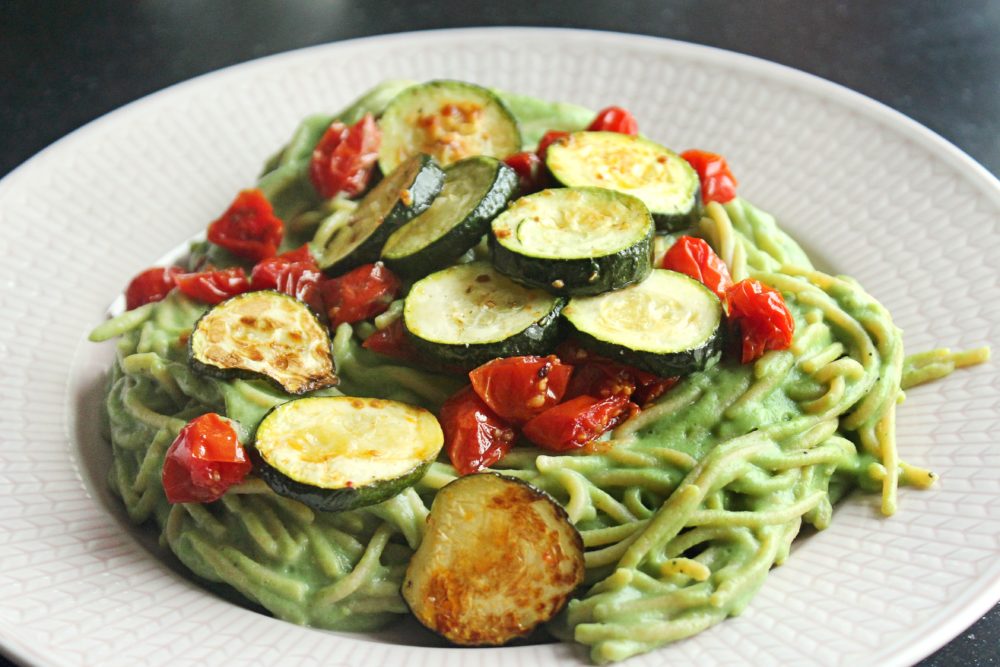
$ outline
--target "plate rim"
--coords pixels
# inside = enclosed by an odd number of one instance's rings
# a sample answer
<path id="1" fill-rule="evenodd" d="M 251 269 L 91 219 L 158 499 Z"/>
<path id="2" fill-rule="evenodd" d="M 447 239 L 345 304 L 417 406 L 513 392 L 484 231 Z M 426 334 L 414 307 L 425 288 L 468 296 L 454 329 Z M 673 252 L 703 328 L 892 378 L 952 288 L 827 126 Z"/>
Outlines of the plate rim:
<path id="1" fill-rule="evenodd" d="M 0 200 L 36 170 L 44 169 L 47 161 L 109 123 L 120 122 L 121 118 L 158 102 L 161 98 L 184 94 L 228 77 L 239 77 L 256 68 L 281 67 L 281 63 L 305 59 L 318 52 L 386 44 L 432 40 L 437 34 L 457 39 L 470 38 L 485 33 L 537 38 L 542 34 L 551 34 L 568 39 L 604 40 L 625 48 L 636 47 L 660 53 L 677 53 L 720 64 L 725 68 L 752 72 L 770 80 L 779 81 L 857 112 L 885 127 L 936 152 L 959 171 L 961 176 L 1000 208 L 1000 180 L 983 165 L 939 134 L 886 104 L 840 84 L 793 67 L 748 54 L 696 43 L 641 34 L 587 29 L 504 26 L 485 26 L 412 31 L 364 36 L 289 50 L 215 69 L 152 92 L 111 110 L 73 130 L 18 165 L 0 180 Z M 917 661 L 943 646 L 982 616 L 1000 600 L 1000 577 L 1000 572 L 977 591 L 970 588 L 943 608 L 955 610 L 948 621 L 921 635 L 889 659 L 890 664 L 908 664 Z M 40 653 L 18 639 L 17 627 L 0 618 L 0 651 L 26 664 L 73 664 L 61 656 Z M 63 395 L 66 412 L 70 412 L 68 383 Z M 72 449 L 76 437 L 66 433 Z M 81 479 L 82 490 L 87 491 Z"/>

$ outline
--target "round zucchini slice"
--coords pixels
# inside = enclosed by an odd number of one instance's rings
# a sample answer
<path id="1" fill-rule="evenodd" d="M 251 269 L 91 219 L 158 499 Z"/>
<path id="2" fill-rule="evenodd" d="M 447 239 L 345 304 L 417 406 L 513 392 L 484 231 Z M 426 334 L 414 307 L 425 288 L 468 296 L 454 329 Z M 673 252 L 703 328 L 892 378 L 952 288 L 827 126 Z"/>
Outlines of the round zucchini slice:
<path id="1" fill-rule="evenodd" d="M 474 84 L 447 80 L 438 80 L 416 85 L 404 90 L 391 100 L 378 122 L 382 135 L 379 157 L 379 164 L 383 173 L 389 173 L 405 160 L 418 153 L 430 154 L 445 166 L 470 156 L 481 155 L 503 158 L 521 150 L 521 137 L 515 118 L 499 97 L 489 90 Z"/>
<path id="2" fill-rule="evenodd" d="M 311 246 L 321 269 L 332 275 L 340 274 L 363 264 L 377 261 L 385 241 L 392 232 L 427 209 L 441 190 L 444 182 L 444 172 L 429 155 L 414 155 L 385 177 L 360 200 L 357 208 L 344 225 L 334 229 L 328 234 L 314 239 Z"/>
<path id="3" fill-rule="evenodd" d="M 197 372 L 224 379 L 239 377 L 262 377 L 272 381 L 291 394 L 300 394 L 337 384 L 328 330 L 305 304 L 289 295 L 271 290 L 263 290 L 238 295 L 218 304 L 206 312 L 197 322 L 189 338 L 188 349 L 189 364 Z"/>
<path id="4" fill-rule="evenodd" d="M 383 399 L 337 396 L 303 398 L 281 404 L 270 411 L 256 429 L 251 455 L 257 472 L 277 494 L 294 499 L 320 511 L 343 511 L 380 502 L 394 496 L 420 480 L 443 446 L 443 436 L 439 423 L 432 413 L 418 407 Z"/>
<path id="5" fill-rule="evenodd" d="M 490 240 L 491 259 L 498 270 L 519 281 L 558 294 L 580 295 L 595 294 L 617 289 L 644 279 L 652 269 L 654 225 L 646 207 L 638 198 L 598 187 L 575 187 L 545 190 L 517 200 L 492 222 Z"/>
<path id="6" fill-rule="evenodd" d="M 723 307 L 717 296 L 701 283 L 685 275 L 667 270 L 655 269 L 645 281 L 616 292 L 570 299 L 562 314 L 573 328 L 581 344 L 597 353 L 664 377 L 683 375 L 710 367 L 721 358 Z"/>
<path id="7" fill-rule="evenodd" d="M 487 262 L 473 262 L 454 266 L 432 274 L 414 284 L 404 302 L 403 315 L 404 328 L 415 347 L 437 361 L 467 369 L 471 369 L 497 357 L 548 354 L 554 347 L 558 339 L 559 313 L 565 300 L 541 290 L 525 287 L 500 274 Z"/>
<path id="8" fill-rule="evenodd" d="M 475 156 L 460 161 L 446 168 L 443 188 L 429 208 L 392 233 L 382 249 L 382 259 L 393 270 L 404 275 L 421 276 L 454 263 L 455 259 L 477 244 L 488 231 L 490 221 L 500 213 L 517 191 L 518 178 L 514 170 L 493 157 Z"/>
<path id="9" fill-rule="evenodd" d="M 698 221 L 701 215 L 700 182 L 697 174 L 688 162 L 670 150 L 645 138 L 612 132 L 584 132 L 571 133 L 567 138 L 553 143 L 547 151 L 546 165 L 558 181 L 567 186 L 593 186 L 606 188 L 632 195 L 640 199 L 649 208 L 658 229 L 666 231 L 678 231 L 689 227 Z"/>
<path id="10" fill-rule="evenodd" d="M 528 633 L 557 614 L 584 578 L 583 540 L 562 507 L 546 494 L 521 480 L 489 472 L 461 477 L 442 488 L 434 499 L 425 536 L 406 569 L 401 593 L 414 615 L 427 628 L 456 644 L 469 646 L 500 645 Z"/>

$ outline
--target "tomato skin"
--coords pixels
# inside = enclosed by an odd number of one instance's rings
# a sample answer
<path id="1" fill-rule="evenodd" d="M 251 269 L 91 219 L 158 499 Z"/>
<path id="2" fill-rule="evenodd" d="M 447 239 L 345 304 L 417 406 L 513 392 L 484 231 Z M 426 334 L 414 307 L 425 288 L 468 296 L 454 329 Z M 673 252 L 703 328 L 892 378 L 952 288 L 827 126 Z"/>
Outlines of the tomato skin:
<path id="1" fill-rule="evenodd" d="M 572 340 L 567 340 L 557 346 L 556 355 L 565 362 L 574 366 L 574 371 L 564 398 L 568 399 L 583 395 L 587 395 L 598 398 L 606 398 L 610 396 L 624 396 L 644 408 L 661 396 L 680 381 L 675 377 L 662 377 L 595 354 L 584 348 Z"/>
<path id="2" fill-rule="evenodd" d="M 229 487 L 242 481 L 252 467 L 231 423 L 215 413 L 207 413 L 192 420 L 181 429 L 177 437 L 167 450 L 162 471 L 162 483 L 169 503 L 212 502 L 219 499 Z"/>
<path id="3" fill-rule="evenodd" d="M 732 285 L 732 280 L 727 266 L 705 240 L 688 236 L 682 236 L 669 248 L 662 261 L 660 267 L 682 273 L 699 281 L 710 289 L 725 303 L 726 290 Z"/>
<path id="4" fill-rule="evenodd" d="M 245 273 L 241 268 L 233 267 L 228 269 L 218 270 L 211 270 L 194 273 L 185 273 L 176 275 L 176 283 L 181 292 L 194 299 L 212 305 L 217 304 L 233 296 L 249 291 L 250 285 Z"/>
<path id="5" fill-rule="evenodd" d="M 462 475 L 475 473 L 496 463 L 512 448 L 515 437 L 515 431 L 499 417 L 480 399 L 471 386 L 467 386 L 452 396 L 441 406 L 440 419 L 444 435 L 446 451 L 455 469 Z"/>
<path id="6" fill-rule="evenodd" d="M 253 290 L 273 289 L 295 297 L 307 304 L 317 313 L 323 313 L 323 302 L 318 288 L 323 276 L 315 260 L 309 250 L 307 243 L 299 248 L 264 260 L 254 266 L 251 275 L 251 286 Z"/>
<path id="7" fill-rule="evenodd" d="M 729 306 L 729 322 L 738 326 L 742 342 L 742 363 L 747 363 L 761 357 L 767 350 L 783 350 L 790 346 L 793 338 L 795 326 L 794 320 L 780 292 L 753 279 L 745 279 L 729 288 L 726 294 Z"/>
<path id="8" fill-rule="evenodd" d="M 242 190 L 223 214 L 209 225 L 207 236 L 209 241 L 223 247 L 239 257 L 255 262 L 275 255 L 282 238 L 284 229 L 282 221 L 275 216 L 270 203 L 259 189 Z"/>
<path id="9" fill-rule="evenodd" d="M 176 276 L 184 271 L 177 267 L 154 267 L 145 270 L 134 277 L 125 290 L 126 310 L 132 310 L 148 303 L 159 301 L 166 297 L 169 292 L 176 286 Z"/>
<path id="10" fill-rule="evenodd" d="M 615 132 L 634 136 L 638 134 L 638 123 L 634 116 L 628 111 L 621 107 L 615 106 L 610 106 L 600 111 L 592 122 L 587 128 L 588 131 L 604 131 Z"/>
<path id="11" fill-rule="evenodd" d="M 617 395 L 601 399 L 586 395 L 582 395 L 563 402 L 545 411 L 525 424 L 522 431 L 527 438 L 537 445 L 550 451 L 561 452 L 569 451 L 583 447 L 608 430 L 616 426 L 638 412 L 639 408 L 625 396 Z"/>
<path id="12" fill-rule="evenodd" d="M 339 277 L 326 280 L 320 283 L 321 297 L 329 319 L 331 328 L 335 328 L 344 322 L 352 323 L 368 319 L 385 311 L 400 292 L 402 282 L 381 261 L 376 263 L 363 265 Z"/>
<path id="13" fill-rule="evenodd" d="M 306 243 L 296 249 L 259 261 L 252 269 L 250 280 L 253 290 L 277 289 L 279 273 L 288 265 L 296 263 L 306 263 L 312 267 L 318 267 Z"/>
<path id="14" fill-rule="evenodd" d="M 309 171 L 310 179 L 319 194 L 324 198 L 330 198 L 341 192 L 353 198 L 366 190 L 373 174 L 381 141 L 381 135 L 372 113 L 366 113 L 358 122 L 349 127 L 338 121 L 334 121 L 325 132 L 312 153 Z"/>
<path id="15" fill-rule="evenodd" d="M 701 195 L 704 203 L 714 202 L 726 203 L 735 197 L 738 183 L 729 168 L 725 158 L 718 154 L 699 150 L 688 150 L 680 155 L 697 171 L 701 184 Z"/>
<path id="16" fill-rule="evenodd" d="M 547 357 L 529 356 L 499 358 L 480 366 L 468 374 L 474 391 L 498 416 L 512 424 L 521 425 L 562 400 L 574 368 L 562 363 L 554 354 Z"/>
<path id="17" fill-rule="evenodd" d="M 553 143 L 568 137 L 570 133 L 565 131 L 550 130 L 545 133 L 540 140 L 537 148 L 536 153 L 541 161 L 544 162 L 546 158 L 548 147 Z"/>
<path id="18" fill-rule="evenodd" d="M 363 348 L 382 355 L 410 362 L 417 362 L 421 356 L 406 337 L 401 317 L 385 327 L 374 332 L 361 344 Z"/>
<path id="19" fill-rule="evenodd" d="M 521 197 L 544 189 L 549 184 L 549 176 L 544 164 L 536 152 L 524 151 L 509 156 L 502 161 L 512 168 L 517 173 L 519 181 L 519 193 Z"/>

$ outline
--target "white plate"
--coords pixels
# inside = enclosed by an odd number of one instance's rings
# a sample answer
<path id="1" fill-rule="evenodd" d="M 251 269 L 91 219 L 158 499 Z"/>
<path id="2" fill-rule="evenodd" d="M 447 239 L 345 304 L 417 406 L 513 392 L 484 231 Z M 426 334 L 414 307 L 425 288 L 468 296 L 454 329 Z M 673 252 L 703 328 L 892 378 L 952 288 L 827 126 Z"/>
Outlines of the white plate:
<path id="1" fill-rule="evenodd" d="M 581 664 L 583 654 L 564 644 L 477 650 L 410 648 L 373 636 L 341 635 L 300 628 L 241 608 L 204 592 L 144 547 L 141 534 L 128 528 L 102 482 L 107 448 L 96 435 L 100 382 L 110 352 L 83 339 L 131 276 L 205 226 L 256 173 L 261 163 L 306 113 L 336 109 L 381 78 L 454 77 L 592 107 L 619 103 L 634 111 L 646 133 L 672 147 L 705 147 L 728 155 L 745 196 L 770 211 L 825 265 L 858 278 L 893 312 L 911 351 L 938 345 L 969 347 L 1000 340 L 1000 293 L 995 258 L 1000 255 L 1000 183 L 959 151 L 914 122 L 860 95 L 785 67 L 712 49 L 642 37 L 576 31 L 489 29 L 406 34 L 312 48 L 213 73 L 131 104 L 60 141 L 0 182 L 0 396 L 4 405 L 0 430 L 0 637 L 6 650 L 28 663 L 68 665 L 194 665 L 225 654 L 228 665 L 484 665 Z M 1000 419 L 1000 381 L 994 367 L 979 367 L 912 391 L 898 415 L 900 448 L 907 459 L 941 472 L 941 484 L 929 492 L 903 491 L 898 516 L 880 519 L 871 498 L 856 496 L 840 506 L 830 530 L 798 542 L 790 562 L 774 571 L 745 614 L 681 643 L 632 660 L 629 665 L 687 664 L 903 665 L 914 662 L 965 628 L 1000 598 Z"/>

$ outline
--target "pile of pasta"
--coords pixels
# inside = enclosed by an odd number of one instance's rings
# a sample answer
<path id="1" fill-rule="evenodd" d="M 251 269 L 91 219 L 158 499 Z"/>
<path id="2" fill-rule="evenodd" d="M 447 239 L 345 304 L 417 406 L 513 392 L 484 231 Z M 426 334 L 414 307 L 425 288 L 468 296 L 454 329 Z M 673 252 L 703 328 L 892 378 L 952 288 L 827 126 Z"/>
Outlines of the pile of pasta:
<path id="1" fill-rule="evenodd" d="M 561 502 L 584 539 L 587 584 L 549 628 L 556 637 L 589 645 L 594 662 L 617 661 L 691 635 L 743 610 L 772 567 L 786 560 L 791 542 L 806 523 L 820 530 L 830 523 L 833 504 L 854 488 L 881 492 L 883 513 L 895 512 L 898 485 L 930 486 L 935 474 L 899 460 L 894 435 L 895 409 L 907 388 L 985 359 L 986 350 L 955 354 L 943 349 L 905 358 L 900 333 L 886 310 L 851 278 L 823 274 L 768 215 L 740 198 L 723 205 L 710 203 L 698 230 L 727 264 L 734 280 L 753 277 L 781 291 L 797 321 L 793 346 L 743 366 L 731 360 L 685 378 L 654 405 L 617 428 L 609 438 L 587 452 L 551 456 L 529 446 L 515 448 L 495 469 L 534 484 Z M 186 421 L 209 410 L 225 414 L 249 429 L 288 396 L 262 381 L 210 379 L 190 371 L 184 341 L 205 307 L 177 294 L 111 321 L 119 337 L 106 403 L 113 454 L 110 482 L 134 522 L 155 524 L 163 543 L 199 578 L 227 585 L 281 619 L 318 628 L 372 631 L 408 612 L 398 590 L 409 558 L 420 543 L 434 493 L 458 475 L 445 460 L 434 463 L 419 484 L 378 505 L 339 513 L 317 512 L 275 493 L 252 475 L 213 504 L 167 504 L 159 479 L 165 451 Z M 362 337 L 390 322 L 396 308 L 372 323 L 339 326 L 332 347 L 341 385 L 318 394 L 380 396 L 436 409 L 464 380 L 407 367 L 361 348 Z"/>

